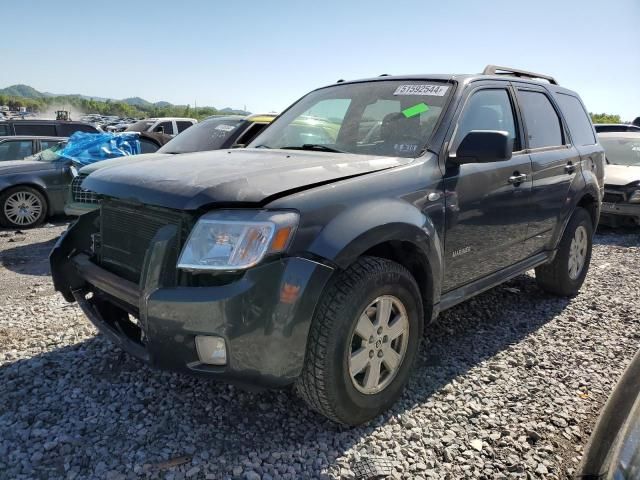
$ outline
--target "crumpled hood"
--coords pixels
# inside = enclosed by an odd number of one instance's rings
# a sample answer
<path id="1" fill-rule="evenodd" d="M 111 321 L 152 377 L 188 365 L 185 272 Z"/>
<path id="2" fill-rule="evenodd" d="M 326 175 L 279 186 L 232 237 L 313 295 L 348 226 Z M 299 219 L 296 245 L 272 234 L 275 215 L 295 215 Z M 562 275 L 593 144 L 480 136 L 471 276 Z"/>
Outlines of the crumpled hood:
<path id="1" fill-rule="evenodd" d="M 141 161 L 170 156 L 172 155 L 153 153 L 143 154 L 129 156 L 125 156 L 112 159 L 105 160 L 87 165 L 79 169 L 78 173 L 88 175 L 95 171 L 103 168 L 129 164 Z"/>
<path id="2" fill-rule="evenodd" d="M 605 168 L 605 185 L 625 186 L 634 181 L 640 181 L 640 166 L 613 165 L 609 164 Z"/>
<path id="3" fill-rule="evenodd" d="M 257 149 L 235 149 L 200 152 L 146 160 L 125 165 L 101 169 L 84 180 L 83 187 L 101 194 L 126 200 L 175 209 L 194 210 L 204 205 L 219 203 L 260 203 L 269 197 L 288 191 L 373 172 L 409 163 L 413 160 L 408 158 L 369 156 L 361 155 L 305 151 Z"/>
<path id="4" fill-rule="evenodd" d="M 0 162 L 0 175 L 11 174 L 24 173 L 47 170 L 51 170 L 55 169 L 55 164 L 46 162 L 23 160 L 17 160 L 13 161 L 6 161 Z"/>

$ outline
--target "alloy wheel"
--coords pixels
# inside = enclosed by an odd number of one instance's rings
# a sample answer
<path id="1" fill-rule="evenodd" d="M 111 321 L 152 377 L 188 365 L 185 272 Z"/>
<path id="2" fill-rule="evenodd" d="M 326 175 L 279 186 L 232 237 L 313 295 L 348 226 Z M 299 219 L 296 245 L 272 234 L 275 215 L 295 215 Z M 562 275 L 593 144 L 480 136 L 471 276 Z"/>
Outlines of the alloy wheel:
<path id="1" fill-rule="evenodd" d="M 359 392 L 370 395 L 378 393 L 385 389 L 393 380 L 400 369 L 407 350 L 409 331 L 409 320 L 405 307 L 399 299 L 393 296 L 387 295 L 376 298 L 359 316 L 350 344 L 350 349 L 348 362 L 349 372 L 353 385 Z"/>
<path id="2" fill-rule="evenodd" d="M 37 222 L 40 218 L 43 212 L 43 206 L 41 200 L 33 193 L 26 191 L 18 191 L 9 196 L 5 202 L 4 207 L 4 214 L 9 221 L 15 225 L 20 226 L 28 226 Z"/>

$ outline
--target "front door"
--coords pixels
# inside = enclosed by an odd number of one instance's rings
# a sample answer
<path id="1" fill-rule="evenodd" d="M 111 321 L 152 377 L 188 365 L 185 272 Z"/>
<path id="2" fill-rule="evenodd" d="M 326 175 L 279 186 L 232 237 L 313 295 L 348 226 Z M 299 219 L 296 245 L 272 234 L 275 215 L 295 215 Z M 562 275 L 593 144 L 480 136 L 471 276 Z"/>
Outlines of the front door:
<path id="1" fill-rule="evenodd" d="M 531 186 L 531 163 L 529 155 L 523 151 L 522 132 L 514 106 L 512 91 L 506 82 L 496 82 L 473 89 L 467 97 L 456 128 L 449 152 L 454 152 L 466 134 L 473 130 L 498 130 L 508 132 L 514 143 L 514 152 L 511 160 L 457 165 L 447 162 L 445 177 L 446 229 L 445 234 L 445 271 L 443 286 L 445 291 L 458 287 L 499 270 L 525 258 L 522 248 L 527 233 L 528 217 L 527 212 L 530 206 Z"/>

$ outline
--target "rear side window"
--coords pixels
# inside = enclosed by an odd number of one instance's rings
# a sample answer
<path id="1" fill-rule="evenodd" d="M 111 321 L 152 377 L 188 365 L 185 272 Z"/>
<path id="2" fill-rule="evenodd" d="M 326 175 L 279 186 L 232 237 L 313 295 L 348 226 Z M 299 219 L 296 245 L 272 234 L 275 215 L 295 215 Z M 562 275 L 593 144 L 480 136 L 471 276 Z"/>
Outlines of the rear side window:
<path id="1" fill-rule="evenodd" d="M 563 137 L 561 123 L 557 113 L 546 94 L 539 92 L 518 90 L 518 96 L 524 119 L 525 127 L 527 132 L 529 148 L 539 148 L 563 145 Z"/>
<path id="2" fill-rule="evenodd" d="M 8 124 L 0 124 L 0 136 L 7 136 L 11 135 L 10 130 L 10 128 Z"/>
<path id="3" fill-rule="evenodd" d="M 573 145 L 591 145 L 597 143 L 592 129 L 591 122 L 587 114 L 580 101 L 575 97 L 564 94 L 557 94 L 556 98 L 567 123 L 572 139 Z"/>
<path id="4" fill-rule="evenodd" d="M 54 124 L 36 124 L 15 122 L 14 127 L 16 135 L 23 135 L 46 136 L 56 136 L 56 130 Z"/>
<path id="5" fill-rule="evenodd" d="M 179 133 L 183 131 L 192 126 L 192 122 L 186 121 L 176 121 L 178 132 Z"/>
<path id="6" fill-rule="evenodd" d="M 97 133 L 97 130 L 93 127 L 89 125 L 79 124 L 58 124 L 58 135 L 64 137 L 68 137 L 77 131 L 89 133 Z"/>

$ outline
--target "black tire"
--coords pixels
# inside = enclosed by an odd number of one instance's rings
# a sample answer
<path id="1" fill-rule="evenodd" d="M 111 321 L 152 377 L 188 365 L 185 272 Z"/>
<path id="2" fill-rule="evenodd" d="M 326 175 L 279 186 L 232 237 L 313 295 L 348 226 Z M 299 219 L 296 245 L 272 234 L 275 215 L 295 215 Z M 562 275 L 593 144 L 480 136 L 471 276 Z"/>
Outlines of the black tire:
<path id="1" fill-rule="evenodd" d="M 585 209 L 577 207 L 568 223 L 558 247 L 554 260 L 550 263 L 535 268 L 536 280 L 540 288 L 549 293 L 560 296 L 569 297 L 576 295 L 581 287 L 587 274 L 590 262 L 592 250 L 593 227 L 591 217 Z M 573 279 L 570 274 L 570 262 L 571 245 L 577 230 L 582 227 L 586 230 L 587 237 L 586 254 L 583 265 L 578 275 Z"/>
<path id="2" fill-rule="evenodd" d="M 7 189 L 0 194 L 0 224 L 4 227 L 22 229 L 32 228 L 42 224 L 47 217 L 48 209 L 47 200 L 41 192 L 31 187 L 25 186 L 18 186 Z M 24 223 L 17 222 L 8 217 L 5 210 L 6 203 L 16 194 L 22 193 L 21 192 L 34 197 L 39 201 L 40 207 L 39 213 L 35 220 Z"/>
<path id="3" fill-rule="evenodd" d="M 302 373 L 296 384 L 297 391 L 309 406 L 323 415 L 336 422 L 348 425 L 359 425 L 374 418 L 389 407 L 397 400 L 409 378 L 417 353 L 423 330 L 424 320 L 420 290 L 409 271 L 395 262 L 374 257 L 362 257 L 347 269 L 337 274 L 323 294 L 313 318 L 309 334 L 306 356 Z M 354 386 L 348 366 L 353 346 L 352 340 L 358 319 L 374 301 L 383 296 L 391 296 L 402 303 L 408 319 L 408 330 L 405 354 L 394 374 L 388 379 L 389 383 L 377 393 L 363 393 Z"/>

